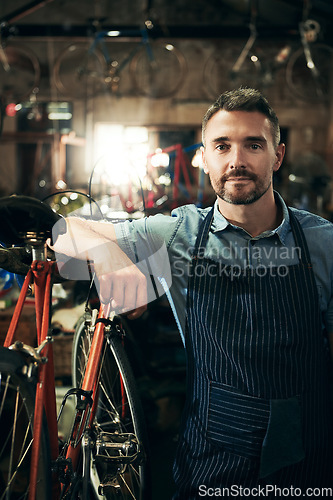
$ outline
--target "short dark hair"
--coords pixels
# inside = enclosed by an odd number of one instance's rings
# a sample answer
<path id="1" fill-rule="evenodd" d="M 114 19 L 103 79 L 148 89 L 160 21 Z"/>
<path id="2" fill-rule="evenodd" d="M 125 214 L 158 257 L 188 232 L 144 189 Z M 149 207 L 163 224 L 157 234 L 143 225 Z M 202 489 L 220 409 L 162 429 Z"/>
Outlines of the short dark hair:
<path id="1" fill-rule="evenodd" d="M 219 96 L 217 100 L 210 106 L 203 117 L 202 126 L 202 141 L 205 146 L 205 133 L 208 122 L 212 116 L 220 110 L 231 111 L 237 111 L 260 112 L 268 118 L 271 124 L 273 141 L 276 148 L 280 142 L 280 128 L 278 119 L 275 112 L 266 99 L 257 89 L 241 87 L 240 88 L 225 92 Z"/>

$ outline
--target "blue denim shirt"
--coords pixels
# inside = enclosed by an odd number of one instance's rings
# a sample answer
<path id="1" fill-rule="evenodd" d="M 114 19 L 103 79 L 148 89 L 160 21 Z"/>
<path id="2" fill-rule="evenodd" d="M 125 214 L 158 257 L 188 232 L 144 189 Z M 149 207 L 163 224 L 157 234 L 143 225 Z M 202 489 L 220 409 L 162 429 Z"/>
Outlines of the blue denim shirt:
<path id="1" fill-rule="evenodd" d="M 191 254 L 194 248 L 199 225 L 210 209 L 210 207 L 202 209 L 192 205 L 185 205 L 174 210 L 170 215 L 157 215 L 134 221 L 126 221 L 115 225 L 116 235 L 120 246 L 134 262 L 140 261 L 142 256 L 156 252 L 164 243 L 167 249 L 172 275 L 171 294 L 181 326 L 184 332 L 186 305 L 187 283 L 190 270 Z M 203 256 L 222 264 L 221 271 L 230 273 L 231 279 L 239 275 L 246 269 L 263 276 L 266 272 L 283 274 L 287 272 L 287 266 L 298 263 L 300 249 L 296 248 L 289 221 L 289 215 L 286 205 L 280 196 L 275 192 L 276 200 L 281 203 L 283 211 L 283 221 L 276 229 L 264 232 L 258 236 L 253 237 L 243 229 L 228 222 L 219 211 L 217 201 L 214 206 L 214 216 L 206 247 L 199 250 Z M 320 305 L 323 317 L 323 326 L 329 332 L 333 332 L 333 224 L 319 216 L 292 208 L 303 229 L 307 242 L 318 289 Z M 230 266 L 227 271 L 224 267 L 225 264 Z"/>

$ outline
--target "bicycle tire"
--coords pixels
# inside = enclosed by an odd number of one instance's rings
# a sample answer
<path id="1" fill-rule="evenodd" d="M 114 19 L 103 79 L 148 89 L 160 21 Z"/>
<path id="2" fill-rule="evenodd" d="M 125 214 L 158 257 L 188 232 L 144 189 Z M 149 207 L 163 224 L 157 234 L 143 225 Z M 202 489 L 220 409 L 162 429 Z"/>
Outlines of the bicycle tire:
<path id="1" fill-rule="evenodd" d="M 187 70 L 186 61 L 181 51 L 171 44 L 160 41 L 152 41 L 149 45 L 143 44 L 133 57 L 130 63 L 129 70 L 130 75 L 133 85 L 139 94 L 147 97 L 159 99 L 175 95 L 183 84 L 186 76 Z M 150 52 L 152 56 L 149 56 Z"/>
<path id="2" fill-rule="evenodd" d="M 315 65 L 319 72 L 319 77 L 315 79 L 313 71 L 307 65 L 303 47 L 300 48 L 291 55 L 286 67 L 286 79 L 288 87 L 293 96 L 306 102 L 328 102 L 331 97 L 332 80 L 333 48 L 325 44 L 315 44 L 310 46 L 312 58 Z"/>
<path id="3" fill-rule="evenodd" d="M 134 433 L 143 449 L 144 461 L 127 465 L 124 471 L 118 474 L 115 482 L 116 488 L 109 489 L 104 495 L 96 498 L 105 498 L 109 500 L 118 499 L 145 500 L 150 498 L 150 477 L 147 453 L 148 447 L 148 440 L 145 425 L 143 412 L 133 373 L 126 353 L 120 338 L 111 335 L 105 343 L 103 354 L 99 383 L 99 394 L 98 407 L 95 418 L 94 427 L 103 432 L 110 432 L 116 435 L 123 433 Z M 72 358 L 73 384 L 78 388 L 83 378 L 92 340 L 92 335 L 88 330 L 85 323 L 86 315 L 79 319 L 76 327 L 73 342 Z M 103 481 L 104 477 L 110 475 L 110 471 L 107 466 L 98 465 L 95 454 L 96 449 L 93 445 L 92 449 L 91 476 L 97 478 L 97 483 Z M 120 379 L 122 380 L 126 395 L 126 407 L 121 392 Z M 93 488 L 98 491 L 98 484 Z"/>
<path id="4" fill-rule="evenodd" d="M 105 62 L 103 56 L 97 49 L 90 50 L 90 44 L 84 44 L 76 43 L 68 46 L 59 54 L 55 61 L 53 71 L 53 77 L 55 85 L 59 92 L 64 96 L 68 98 L 83 99 L 92 97 L 106 90 L 107 86 L 105 80 Z"/>
<path id="5" fill-rule="evenodd" d="M 37 57 L 33 51 L 27 47 L 22 47 L 9 43 L 0 49 L 0 95 L 6 104 L 11 103 L 17 104 L 23 102 L 33 94 L 38 92 L 39 88 L 41 73 L 39 61 Z"/>
<path id="6" fill-rule="evenodd" d="M 259 87 L 261 82 L 261 65 L 259 59 L 251 57 L 254 55 L 249 54 L 246 58 L 239 71 L 233 74 L 232 69 L 236 61 L 239 54 L 233 50 L 231 51 L 220 49 L 209 56 L 205 64 L 203 72 L 204 87 L 207 89 L 209 96 L 215 99 L 223 92 L 231 88 L 236 88 L 242 85 L 254 88 Z"/>
<path id="7" fill-rule="evenodd" d="M 29 498 L 29 483 L 31 446 L 33 438 L 33 433 L 32 429 L 34 412 L 36 382 L 25 375 L 27 366 L 23 358 L 19 353 L 0 346 L 0 376 L 1 380 L 0 399 L 0 499 L 8 498 L 12 500 Z M 49 500 L 51 496 L 51 464 L 48 442 L 48 433 L 45 421 L 43 423 L 40 452 L 37 490 L 36 497 L 40 500 Z"/>

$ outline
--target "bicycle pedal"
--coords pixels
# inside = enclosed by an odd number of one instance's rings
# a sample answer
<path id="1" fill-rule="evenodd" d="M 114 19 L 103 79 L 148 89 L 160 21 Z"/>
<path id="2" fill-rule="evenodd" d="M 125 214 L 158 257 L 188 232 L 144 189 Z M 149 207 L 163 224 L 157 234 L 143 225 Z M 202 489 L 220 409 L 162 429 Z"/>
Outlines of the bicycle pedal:
<path id="1" fill-rule="evenodd" d="M 134 462 L 140 455 L 140 445 L 135 435 L 130 433 L 117 435 L 109 433 L 100 433 L 96 441 L 96 459 L 98 460 L 124 464 Z"/>

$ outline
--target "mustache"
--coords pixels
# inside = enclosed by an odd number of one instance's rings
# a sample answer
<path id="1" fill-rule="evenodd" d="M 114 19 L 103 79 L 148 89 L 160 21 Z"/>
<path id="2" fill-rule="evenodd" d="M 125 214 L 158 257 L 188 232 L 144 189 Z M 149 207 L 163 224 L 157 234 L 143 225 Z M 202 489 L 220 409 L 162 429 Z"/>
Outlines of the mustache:
<path id="1" fill-rule="evenodd" d="M 228 180 L 230 178 L 238 178 L 236 177 L 246 178 L 250 180 L 254 180 L 258 179 L 256 175 L 244 169 L 240 168 L 235 168 L 230 172 L 226 174 L 222 175 L 221 179 L 223 182 Z"/>

